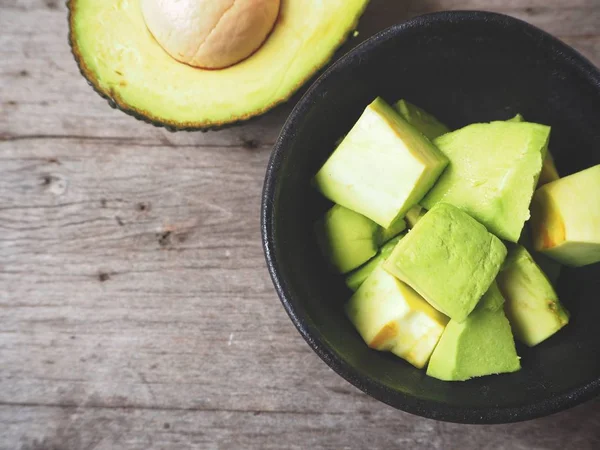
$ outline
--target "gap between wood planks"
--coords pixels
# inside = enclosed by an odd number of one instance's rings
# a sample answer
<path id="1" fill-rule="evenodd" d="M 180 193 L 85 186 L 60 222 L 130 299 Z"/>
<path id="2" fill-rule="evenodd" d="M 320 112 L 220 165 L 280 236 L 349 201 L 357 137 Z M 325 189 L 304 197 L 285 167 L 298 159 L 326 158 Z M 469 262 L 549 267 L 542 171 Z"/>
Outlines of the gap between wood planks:
<path id="1" fill-rule="evenodd" d="M 274 415 L 279 414 L 309 416 L 321 415 L 341 416 L 347 414 L 342 411 L 336 412 L 314 411 L 269 410 L 251 409 L 206 408 L 198 407 L 161 407 L 134 405 L 113 405 L 93 404 L 61 403 L 13 402 L 6 402 L 0 401 L 0 407 L 19 407 L 42 408 L 52 408 L 63 409 L 74 408 L 94 410 L 125 410 L 152 411 L 166 411 L 197 412 L 216 413 L 220 412 L 258 415 L 265 414 L 269 414 Z"/>
<path id="2" fill-rule="evenodd" d="M 165 147 L 163 146 L 182 148 L 241 148 L 254 149 L 266 147 L 271 147 L 276 143 L 272 142 L 260 143 L 253 139 L 243 140 L 235 144 L 177 144 L 166 139 L 159 140 L 155 143 L 144 142 L 137 138 L 132 138 L 112 136 L 59 135 L 42 134 L 20 135 L 0 134 L 0 143 L 31 140 L 79 140 L 93 142 L 100 142 L 117 145 L 126 144 L 134 144 L 141 147 Z"/>

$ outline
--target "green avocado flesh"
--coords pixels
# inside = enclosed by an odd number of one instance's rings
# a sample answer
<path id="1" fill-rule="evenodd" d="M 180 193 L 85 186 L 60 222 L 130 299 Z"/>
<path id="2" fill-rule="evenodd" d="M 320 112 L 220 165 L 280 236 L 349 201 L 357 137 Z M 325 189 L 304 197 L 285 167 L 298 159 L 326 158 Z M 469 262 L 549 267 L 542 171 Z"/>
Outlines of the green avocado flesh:
<path id="1" fill-rule="evenodd" d="M 531 348 L 550 338 L 569 323 L 570 314 L 561 303 L 553 286 L 563 264 L 578 266 L 600 261 L 600 165 L 560 179 L 548 148 L 550 130 L 548 126 L 527 122 L 520 113 L 508 121 L 473 124 L 452 132 L 432 115 L 402 99 L 392 108 L 379 97 L 369 105 L 313 179 L 315 187 L 336 204 L 317 225 L 320 244 L 331 265 L 344 274 L 347 287 L 354 292 L 345 306 L 345 313 L 366 344 L 372 349 L 390 352 L 418 368 L 427 367 L 427 375 L 445 381 L 463 381 L 476 377 L 515 372 L 522 368 L 515 346 L 515 338 Z"/>
<path id="2" fill-rule="evenodd" d="M 553 157 L 548 149 L 545 159 L 544 158 L 542 169 L 540 173 L 538 182 L 537 186 L 539 187 L 550 182 L 560 178 L 557 170 L 555 165 Z M 517 115 L 507 122 L 525 122 L 524 117 L 520 114 Z"/>
<path id="3" fill-rule="evenodd" d="M 314 180 L 316 186 L 324 196 L 337 203 L 368 217 L 386 229 L 396 220 L 404 217 L 405 213 L 420 200 L 436 181 L 448 163 L 447 158 L 426 138 L 412 126 L 398 115 L 390 106 L 378 97 L 365 110 L 357 122 L 316 175 Z"/>
<path id="4" fill-rule="evenodd" d="M 487 231 L 485 227 L 460 209 L 445 203 L 438 203 L 418 221 L 414 228 L 399 242 L 390 256 L 384 264 L 384 268 L 417 291 L 434 307 L 456 321 L 461 322 L 466 319 L 495 278 L 507 254 L 506 247 L 499 239 Z"/>
<path id="5" fill-rule="evenodd" d="M 381 248 L 376 256 L 355 270 L 346 277 L 346 284 L 352 291 L 356 291 L 374 270 L 378 266 L 387 259 L 392 252 L 394 248 L 403 235 L 399 235 L 389 241 Z"/>
<path id="6" fill-rule="evenodd" d="M 406 221 L 402 218 L 398 218 L 387 228 L 381 228 L 379 240 L 380 244 L 384 244 L 393 238 L 397 236 L 406 229 Z"/>
<path id="7" fill-rule="evenodd" d="M 447 126 L 442 123 L 433 116 L 422 109 L 402 99 L 395 104 L 394 105 L 395 110 L 410 124 L 431 140 L 449 132 L 450 130 Z"/>
<path id="8" fill-rule="evenodd" d="M 362 215 L 339 205 L 334 205 L 315 225 L 317 240 L 323 254 L 334 269 L 341 273 L 349 272 L 370 259 L 377 253 L 380 237 L 380 227 L 374 222 Z"/>
<path id="9" fill-rule="evenodd" d="M 577 267 L 595 263 L 600 261 L 600 164 L 587 169 L 549 183 L 539 188 L 535 193 L 531 207 L 531 215 L 532 237 L 534 249 L 566 265 Z"/>
<path id="10" fill-rule="evenodd" d="M 554 334 L 567 324 L 569 320 L 569 313 L 561 304 L 556 293 L 549 280 L 526 249 L 519 245 L 509 246 L 509 251 L 503 267 L 497 278 L 498 285 L 506 301 L 505 310 L 513 331 L 517 339 L 529 346 L 534 346 L 545 340 Z"/>
<path id="11" fill-rule="evenodd" d="M 221 70 L 204 70 L 181 63 L 170 56 L 154 38 L 146 26 L 139 0 L 69 0 L 70 20 L 70 40 L 74 55 L 83 74 L 98 92 L 124 111 L 141 117 L 153 123 L 179 129 L 216 127 L 257 116 L 285 101 L 316 72 L 327 63 L 357 24 L 359 18 L 368 4 L 368 0 L 281 0 L 280 16 L 268 38 L 256 52 L 242 62 Z"/>
<path id="12" fill-rule="evenodd" d="M 436 348 L 431 357 L 427 371 L 427 375 L 446 381 L 463 381 L 471 378 L 494 374 L 514 372 L 520 370 L 520 361 L 515 349 L 515 345 L 510 326 L 502 307 L 503 299 L 497 285 L 493 283 L 476 308 L 468 318 L 461 323 L 451 319 L 444 331 Z"/>
<path id="13" fill-rule="evenodd" d="M 493 233 L 503 239 L 513 242 L 517 242 L 524 224 L 529 217 L 529 207 L 547 150 L 550 128 L 544 125 L 503 121 L 487 123 L 473 124 L 435 139 L 434 143 L 450 160 L 449 166 L 432 189 L 419 204 L 429 209 L 440 202 L 450 203 L 462 209 L 483 224 Z"/>
<path id="14" fill-rule="evenodd" d="M 407 285 L 388 273 L 380 265 L 370 275 L 351 298 L 345 308 L 347 315 L 367 345 L 373 349 L 391 352 L 418 368 L 425 367 L 443 331 L 448 319 L 429 305 L 423 298 Z"/>
<path id="15" fill-rule="evenodd" d="M 405 219 L 406 223 L 409 228 L 414 228 L 415 224 L 428 212 L 421 205 L 417 204 L 409 210 L 406 214 Z"/>

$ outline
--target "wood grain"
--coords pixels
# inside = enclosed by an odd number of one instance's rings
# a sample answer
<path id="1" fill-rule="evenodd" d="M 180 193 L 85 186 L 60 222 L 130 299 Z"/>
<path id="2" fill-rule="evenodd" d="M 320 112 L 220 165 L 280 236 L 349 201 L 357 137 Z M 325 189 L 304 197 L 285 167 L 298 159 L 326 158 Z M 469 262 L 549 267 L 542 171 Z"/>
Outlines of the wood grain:
<path id="1" fill-rule="evenodd" d="M 67 44 L 66 10 L 62 2 L 51 0 L 0 0 L 0 450 L 143 449 L 361 449 L 368 448 L 479 449 L 600 449 L 600 400 L 554 416 L 517 425 L 472 427 L 440 423 L 401 413 L 370 399 L 329 370 L 300 338 L 279 304 L 265 268 L 259 234 L 259 196 L 268 155 L 293 102 L 241 127 L 206 133 L 173 133 L 146 125 L 113 110 L 89 88 L 76 69 Z M 600 62 L 600 0 L 422 0 L 393 1 L 373 0 L 361 24 L 359 37 L 344 46 L 344 51 L 382 28 L 418 14 L 443 9 L 487 9 L 512 14 L 556 34 L 596 63 Z"/>

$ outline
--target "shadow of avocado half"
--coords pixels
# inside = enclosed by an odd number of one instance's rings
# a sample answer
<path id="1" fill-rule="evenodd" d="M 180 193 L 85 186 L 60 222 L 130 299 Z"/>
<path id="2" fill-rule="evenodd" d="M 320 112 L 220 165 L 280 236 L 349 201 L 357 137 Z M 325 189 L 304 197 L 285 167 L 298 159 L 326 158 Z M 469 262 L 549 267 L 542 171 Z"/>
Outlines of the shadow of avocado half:
<path id="1" fill-rule="evenodd" d="M 281 0 L 279 15 L 270 33 L 262 45 L 246 59 L 223 69 L 203 69 L 180 62 L 165 51 L 149 30 L 142 12 L 141 0 L 107 0 L 100 2 L 93 0 L 68 0 L 69 16 L 69 39 L 73 54 L 82 74 L 97 93 L 106 99 L 110 106 L 151 124 L 174 131 L 214 130 L 238 123 L 263 114 L 278 105 L 286 101 L 333 57 L 335 51 L 355 28 L 369 0 Z"/>

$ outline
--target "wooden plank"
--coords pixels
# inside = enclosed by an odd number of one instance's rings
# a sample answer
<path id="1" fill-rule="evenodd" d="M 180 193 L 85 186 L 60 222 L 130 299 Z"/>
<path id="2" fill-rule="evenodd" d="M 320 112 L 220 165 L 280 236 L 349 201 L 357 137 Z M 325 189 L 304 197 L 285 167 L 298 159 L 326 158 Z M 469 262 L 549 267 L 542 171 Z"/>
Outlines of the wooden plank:
<path id="1" fill-rule="evenodd" d="M 79 450 L 83 449 L 106 450 L 121 448 L 132 450 L 177 449 L 297 449 L 383 449 L 392 448 L 433 450 L 464 449 L 524 450 L 537 449 L 560 449 L 595 450 L 600 446 L 598 408 L 598 401 L 574 409 L 567 415 L 559 414 L 532 422 L 509 425 L 489 426 L 468 426 L 436 422 L 401 413 L 360 396 L 351 399 L 361 403 L 365 409 L 353 415 L 318 412 L 306 414 L 297 412 L 281 413 L 217 410 L 161 410 L 106 408 L 0 406 L 0 422 L 5 426 L 0 436 L 0 448 L 15 450 L 11 443 L 19 443 L 19 450 Z"/>

